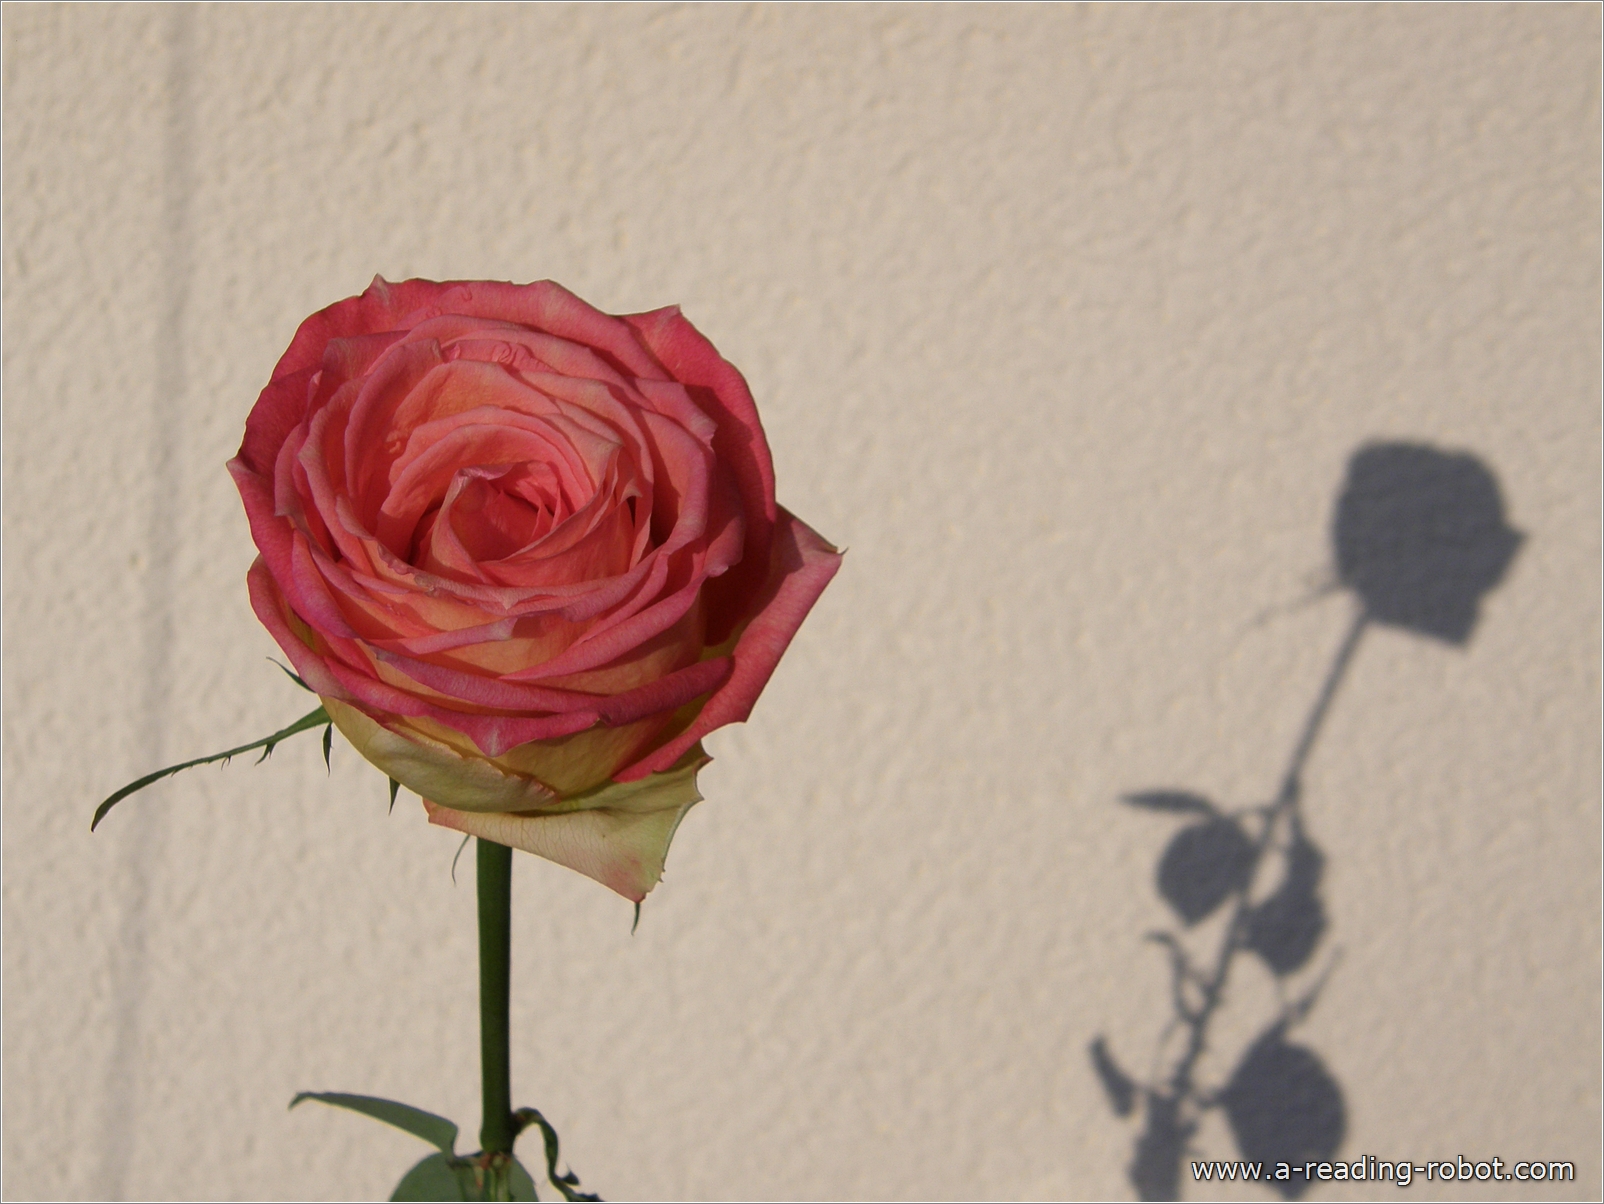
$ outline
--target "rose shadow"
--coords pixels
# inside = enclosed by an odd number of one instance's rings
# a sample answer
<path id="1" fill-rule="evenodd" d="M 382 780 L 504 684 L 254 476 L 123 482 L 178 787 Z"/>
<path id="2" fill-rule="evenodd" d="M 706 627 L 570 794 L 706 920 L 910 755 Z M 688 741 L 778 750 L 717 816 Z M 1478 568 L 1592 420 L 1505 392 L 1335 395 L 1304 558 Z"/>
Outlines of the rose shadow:
<path id="1" fill-rule="evenodd" d="M 1365 444 L 1352 454 L 1333 517 L 1332 544 L 1338 583 L 1355 595 L 1355 614 L 1300 735 L 1277 794 L 1270 803 L 1229 810 L 1186 790 L 1149 790 L 1126 795 L 1123 801 L 1140 809 L 1189 819 L 1165 846 L 1155 885 L 1183 928 L 1147 935 L 1169 955 L 1173 1017 L 1160 1037 L 1152 1065 L 1162 1066 L 1166 1045 L 1179 1033 L 1182 1052 L 1150 1082 L 1140 1082 L 1121 1068 L 1102 1035 L 1089 1045 L 1093 1068 L 1116 1115 L 1144 1117 L 1127 1175 L 1141 1200 L 1179 1199 L 1191 1141 L 1206 1113 L 1222 1109 L 1243 1161 L 1262 1164 L 1261 1182 L 1289 1200 L 1307 1191 L 1306 1163 L 1331 1163 L 1345 1134 L 1346 1110 L 1342 1088 L 1316 1052 L 1287 1038 L 1313 1007 L 1335 959 L 1294 992 L 1289 978 L 1309 966 L 1328 926 L 1319 888 L 1326 858 L 1309 836 L 1302 808 L 1301 773 L 1366 628 L 1381 623 L 1463 648 L 1473 634 L 1483 595 L 1501 581 L 1525 537 L 1508 526 L 1496 478 L 1477 457 L 1407 442 Z M 1250 1044 L 1225 1082 L 1209 1086 L 1200 1081 L 1199 1062 L 1208 1045 L 1209 1024 L 1226 999 L 1230 969 L 1242 954 L 1257 956 L 1276 979 L 1283 1004 Z M 1183 940 L 1185 930 L 1222 911 L 1227 917 L 1219 947 L 1200 964 Z M 1281 870 L 1271 893 L 1255 897 L 1252 887 L 1264 868 Z"/>

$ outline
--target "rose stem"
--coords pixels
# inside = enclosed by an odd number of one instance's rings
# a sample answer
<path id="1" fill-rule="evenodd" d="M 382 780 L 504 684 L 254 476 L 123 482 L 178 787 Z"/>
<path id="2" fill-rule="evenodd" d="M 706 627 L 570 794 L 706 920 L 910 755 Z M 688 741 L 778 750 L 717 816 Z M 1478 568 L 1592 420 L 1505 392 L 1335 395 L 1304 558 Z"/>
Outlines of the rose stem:
<path id="1" fill-rule="evenodd" d="M 477 900 L 478 904 L 483 1122 L 481 1136 L 482 1153 L 511 1153 L 515 1139 L 514 1120 L 511 1104 L 509 1050 L 510 933 L 510 896 L 513 849 L 481 838 L 477 840 Z"/>

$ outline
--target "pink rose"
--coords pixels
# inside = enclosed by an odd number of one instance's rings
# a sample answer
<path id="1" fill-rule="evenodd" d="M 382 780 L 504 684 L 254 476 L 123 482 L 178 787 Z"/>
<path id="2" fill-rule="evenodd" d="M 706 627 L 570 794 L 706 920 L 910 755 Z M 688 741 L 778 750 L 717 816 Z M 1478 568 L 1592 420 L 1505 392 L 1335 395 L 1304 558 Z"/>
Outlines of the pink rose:
<path id="1" fill-rule="evenodd" d="M 260 555 L 247 575 L 253 608 L 352 744 L 380 770 L 423 797 L 431 822 L 538 854 L 583 872 L 638 903 L 658 880 L 675 826 L 694 802 L 705 734 L 746 718 L 787 645 L 840 563 L 838 551 L 776 503 L 770 455 L 746 381 L 674 307 L 619 318 L 601 313 L 556 284 L 375 280 L 365 292 L 306 318 L 250 414 L 239 455 L 230 463 Z"/>

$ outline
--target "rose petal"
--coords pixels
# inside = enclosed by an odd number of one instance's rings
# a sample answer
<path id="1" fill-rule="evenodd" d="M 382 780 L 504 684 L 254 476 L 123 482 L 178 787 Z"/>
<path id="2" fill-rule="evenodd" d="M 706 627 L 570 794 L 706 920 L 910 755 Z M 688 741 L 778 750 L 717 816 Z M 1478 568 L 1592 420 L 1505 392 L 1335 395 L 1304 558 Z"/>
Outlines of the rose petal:
<path id="1" fill-rule="evenodd" d="M 712 447 L 719 461 L 729 467 L 740 494 L 746 522 L 745 551 L 741 561 L 710 595 L 715 610 L 710 615 L 709 638 L 719 643 L 740 622 L 739 601 L 762 587 L 777 515 L 772 460 L 750 390 L 744 378 L 682 314 L 677 306 L 625 317 L 673 378 L 684 385 L 699 409 L 713 418 L 719 428 Z"/>
<path id="2" fill-rule="evenodd" d="M 769 580 L 764 595 L 766 602 L 741 633 L 733 651 L 734 668 L 729 679 L 714 695 L 686 731 L 640 761 L 614 775 L 617 781 L 633 781 L 648 773 L 661 771 L 709 732 L 732 722 L 744 722 L 782 655 L 820 594 L 840 567 L 841 553 L 783 508 L 779 508 Z"/>

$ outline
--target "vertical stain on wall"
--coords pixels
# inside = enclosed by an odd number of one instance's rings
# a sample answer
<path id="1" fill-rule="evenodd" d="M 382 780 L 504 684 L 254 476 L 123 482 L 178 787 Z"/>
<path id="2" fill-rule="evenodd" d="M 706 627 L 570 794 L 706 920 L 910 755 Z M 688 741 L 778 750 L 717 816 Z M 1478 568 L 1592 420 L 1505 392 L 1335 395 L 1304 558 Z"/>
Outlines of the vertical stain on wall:
<path id="1" fill-rule="evenodd" d="M 193 123 L 192 71 L 195 9 L 175 4 L 165 17 L 165 76 L 161 93 L 161 194 L 156 235 L 159 269 L 154 285 L 152 334 L 154 349 L 147 447 L 148 515 L 145 541 L 146 569 L 140 621 L 144 679 L 136 719 L 136 734 L 142 757 L 155 763 L 164 762 L 173 670 L 174 591 L 178 545 L 177 518 L 180 419 L 186 382 L 185 321 L 189 302 Z M 122 1200 L 138 1138 L 137 1121 L 141 1093 L 147 1081 L 142 1048 L 149 969 L 151 883 L 167 842 L 165 814 L 153 808 L 128 830 L 118 871 L 121 915 L 118 937 L 111 955 L 113 1044 L 103 1086 L 102 1117 L 97 1136 L 101 1159 L 95 1183 L 103 1199 Z"/>

